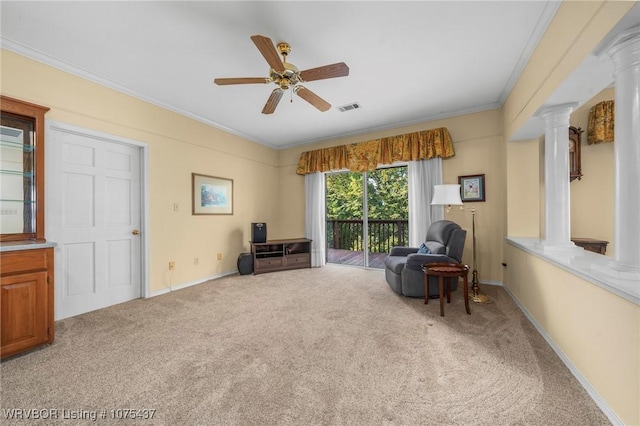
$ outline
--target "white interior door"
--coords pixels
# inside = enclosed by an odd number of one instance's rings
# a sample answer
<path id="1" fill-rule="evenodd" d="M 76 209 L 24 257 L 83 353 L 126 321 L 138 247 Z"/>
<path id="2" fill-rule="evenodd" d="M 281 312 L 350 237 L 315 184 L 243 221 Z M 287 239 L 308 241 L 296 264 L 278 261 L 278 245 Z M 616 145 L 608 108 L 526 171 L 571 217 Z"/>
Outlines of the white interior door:
<path id="1" fill-rule="evenodd" d="M 55 263 L 56 269 L 55 318 L 62 319 L 141 297 L 142 256 L 141 227 L 142 189 L 141 182 L 141 147 L 121 143 L 106 135 L 99 137 L 93 132 L 89 134 L 50 126 L 47 138 L 48 163 L 47 218 L 47 239 L 57 243 Z"/>

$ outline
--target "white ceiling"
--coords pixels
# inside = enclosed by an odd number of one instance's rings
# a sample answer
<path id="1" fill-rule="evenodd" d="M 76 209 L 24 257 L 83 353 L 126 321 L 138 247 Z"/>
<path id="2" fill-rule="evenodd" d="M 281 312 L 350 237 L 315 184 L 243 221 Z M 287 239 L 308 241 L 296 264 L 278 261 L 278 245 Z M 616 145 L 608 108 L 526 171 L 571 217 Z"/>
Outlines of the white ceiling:
<path id="1" fill-rule="evenodd" d="M 357 1 L 327 2 L 300 1 L 278 2 L 177 2 L 157 1 L 135 2 L 1 2 L 1 46 L 276 149 L 300 144 L 500 107 L 560 3 L 541 1 L 447 1 L 371 2 Z M 350 76 L 304 83 L 306 87 L 333 105 L 327 113 L 318 111 L 301 98 L 286 93 L 272 116 L 260 113 L 274 85 L 217 86 L 212 83 L 215 77 L 267 77 L 269 67 L 249 37 L 257 33 L 271 38 L 275 43 L 287 41 L 293 49 L 287 60 L 302 70 L 343 61 L 350 67 Z M 342 113 L 336 107 L 358 101 L 362 108 Z"/>

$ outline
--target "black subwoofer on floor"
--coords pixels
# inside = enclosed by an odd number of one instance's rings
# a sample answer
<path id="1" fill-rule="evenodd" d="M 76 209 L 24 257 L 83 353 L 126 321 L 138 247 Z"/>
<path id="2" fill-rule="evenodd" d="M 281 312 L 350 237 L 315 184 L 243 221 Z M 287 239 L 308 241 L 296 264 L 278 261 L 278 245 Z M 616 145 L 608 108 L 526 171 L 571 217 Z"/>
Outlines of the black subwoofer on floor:
<path id="1" fill-rule="evenodd" d="M 252 253 L 241 253 L 238 258 L 237 265 L 238 271 L 240 275 L 245 275 L 253 273 L 253 257 Z"/>

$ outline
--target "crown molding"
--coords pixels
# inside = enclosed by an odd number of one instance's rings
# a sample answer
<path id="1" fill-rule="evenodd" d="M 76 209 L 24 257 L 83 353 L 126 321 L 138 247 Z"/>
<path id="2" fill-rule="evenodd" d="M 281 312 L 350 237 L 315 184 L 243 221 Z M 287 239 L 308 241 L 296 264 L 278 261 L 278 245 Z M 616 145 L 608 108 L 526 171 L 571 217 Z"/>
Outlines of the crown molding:
<path id="1" fill-rule="evenodd" d="M 6 37 L 0 36 L 0 47 L 48 66 L 52 67 L 127 95 L 186 117 L 258 144 L 266 146 L 273 149 L 278 149 L 278 147 L 266 141 L 258 139 L 251 135 L 232 129 L 214 121 L 205 118 L 141 93 L 112 81 L 106 78 L 75 66 L 17 42 Z"/>

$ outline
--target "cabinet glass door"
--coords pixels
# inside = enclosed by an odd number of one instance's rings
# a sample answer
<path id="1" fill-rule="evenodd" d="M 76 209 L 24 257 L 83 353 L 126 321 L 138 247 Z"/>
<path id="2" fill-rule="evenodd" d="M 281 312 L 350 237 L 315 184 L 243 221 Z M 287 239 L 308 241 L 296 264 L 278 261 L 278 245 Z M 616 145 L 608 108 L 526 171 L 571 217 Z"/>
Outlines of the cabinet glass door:
<path id="1" fill-rule="evenodd" d="M 0 95 L 0 241 L 45 241 L 44 221 L 44 116 L 48 108 Z"/>
<path id="2" fill-rule="evenodd" d="M 35 163 L 34 124 L 32 120 L 3 114 L 0 130 L 0 229 L 2 234 L 30 234 L 35 233 L 36 227 L 35 215 L 36 211 L 35 174 Z"/>

